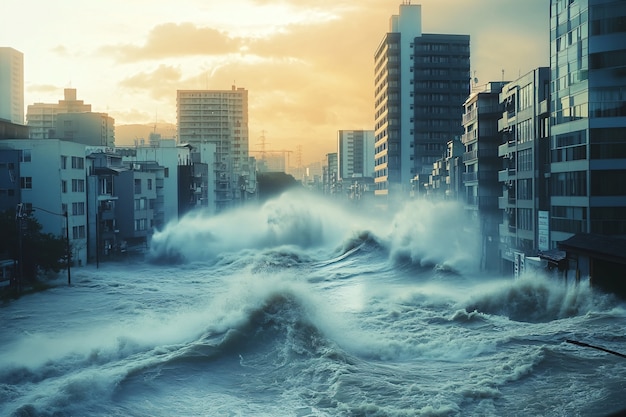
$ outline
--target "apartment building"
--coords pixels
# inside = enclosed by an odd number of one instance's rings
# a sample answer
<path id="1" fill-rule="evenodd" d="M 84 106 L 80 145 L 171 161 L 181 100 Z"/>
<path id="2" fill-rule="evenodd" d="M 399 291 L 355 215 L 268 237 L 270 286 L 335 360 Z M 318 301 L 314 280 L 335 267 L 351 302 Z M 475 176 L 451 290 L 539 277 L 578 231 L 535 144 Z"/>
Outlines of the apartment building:
<path id="1" fill-rule="evenodd" d="M 550 247 L 555 248 L 558 243 L 580 232 L 609 235 L 626 235 L 626 105 L 626 33 L 623 23 L 626 19 L 626 1 L 604 0 L 551 0 L 550 5 L 551 96 L 550 103 L 551 120 L 550 145 Z"/>
<path id="2" fill-rule="evenodd" d="M 15 124 L 24 125 L 24 64 L 23 53 L 10 47 L 0 47 L 0 118 Z"/>
<path id="3" fill-rule="evenodd" d="M 91 104 L 85 104 L 83 100 L 77 100 L 77 90 L 72 88 L 66 88 L 64 91 L 64 99 L 60 100 L 56 103 L 37 103 L 28 105 L 26 117 L 31 139 L 39 139 L 58 138 L 56 135 L 57 126 L 56 122 L 58 114 L 91 112 Z"/>
<path id="4" fill-rule="evenodd" d="M 419 194 L 431 173 L 432 165 L 443 154 L 450 139 L 463 133 L 461 122 L 463 113 L 462 106 L 469 92 L 470 66 L 470 39 L 469 35 L 429 34 L 422 33 L 421 14 L 421 5 L 401 4 L 398 15 L 393 15 L 390 20 L 389 32 L 385 34 L 375 53 L 375 172 L 376 196 L 383 197 L 408 195 L 410 189 Z"/>
<path id="5" fill-rule="evenodd" d="M 248 90 L 232 86 L 232 90 L 177 90 L 177 127 L 179 144 L 190 144 L 196 148 L 205 143 L 212 143 L 215 147 L 215 157 L 209 169 L 210 181 L 214 182 L 214 194 L 200 201 L 208 207 L 209 200 L 214 202 L 214 210 L 218 212 L 239 204 L 246 195 L 243 191 L 253 175 L 254 167 L 250 167 L 248 119 Z"/>
<path id="6" fill-rule="evenodd" d="M 506 85 L 502 89 L 499 100 L 503 112 L 498 124 L 498 130 L 501 140 L 497 155 L 503 159 L 502 168 L 497 177 L 502 185 L 502 193 L 497 207 L 504 213 L 499 229 L 502 266 L 504 271 L 519 273 L 526 258 L 537 256 L 540 251 L 550 250 L 549 233 L 549 125 L 550 119 L 549 106 L 550 96 L 549 92 L 550 72 L 549 67 L 541 67 L 531 71 Z"/>
<path id="7" fill-rule="evenodd" d="M 339 130 L 337 136 L 338 175 L 340 181 L 349 181 L 353 178 L 357 178 L 368 177 L 373 178 L 374 172 L 374 131 L 370 130 Z"/>
<path id="8" fill-rule="evenodd" d="M 54 137 L 62 140 L 82 143 L 91 146 L 98 146 L 115 147 L 115 120 L 106 113 L 85 112 L 83 113 L 59 113 L 56 115 L 55 128 L 50 134 Z"/>
<path id="9" fill-rule="evenodd" d="M 500 262 L 498 250 L 499 246 L 498 229 L 502 218 L 498 206 L 498 199 L 501 195 L 501 186 L 498 180 L 498 173 L 502 164 L 498 156 L 498 147 L 500 143 L 498 132 L 498 120 L 502 114 L 499 99 L 500 93 L 505 82 L 491 82 L 474 90 L 464 103 L 464 113 L 462 118 L 464 133 L 460 139 L 465 147 L 463 158 L 465 169 L 462 177 L 466 192 L 465 199 L 465 207 L 469 222 L 477 227 L 481 239 L 482 249 L 481 268 L 490 271 L 498 271 Z"/>
<path id="10" fill-rule="evenodd" d="M 5 139 L 0 141 L 0 149 L 20 150 L 21 155 L 20 159 L 19 178 L 14 178 L 20 185 L 22 203 L 26 212 L 30 212 L 42 226 L 42 231 L 61 237 L 66 237 L 66 221 L 69 228 L 69 237 L 72 250 L 72 259 L 75 265 L 84 265 L 87 261 L 87 199 L 85 153 L 85 145 L 58 140 Z"/>

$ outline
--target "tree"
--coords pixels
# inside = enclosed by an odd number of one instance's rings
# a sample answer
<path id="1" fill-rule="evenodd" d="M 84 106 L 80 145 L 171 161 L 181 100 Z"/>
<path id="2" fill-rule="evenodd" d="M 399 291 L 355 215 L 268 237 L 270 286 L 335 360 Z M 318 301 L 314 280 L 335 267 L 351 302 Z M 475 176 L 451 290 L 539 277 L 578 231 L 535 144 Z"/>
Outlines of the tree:
<path id="1" fill-rule="evenodd" d="M 65 239 L 49 233 L 41 233 L 42 225 L 33 217 L 29 215 L 23 216 L 20 222 L 16 217 L 15 210 L 7 210 L 0 213 L 0 230 L 5 230 L 6 232 L 0 242 L 0 254 L 4 254 L 10 259 L 19 260 L 21 255 L 22 267 L 17 270 L 21 272 L 23 281 L 34 281 L 37 277 L 39 272 L 58 272 L 67 267 L 67 248 Z M 21 223 L 21 242 L 18 230 Z"/>
<path id="2" fill-rule="evenodd" d="M 281 172 L 268 172 L 266 173 L 258 173 L 257 176 L 258 196 L 260 201 L 264 201 L 270 198 L 278 195 L 290 189 L 300 185 L 300 183 L 291 175 Z"/>

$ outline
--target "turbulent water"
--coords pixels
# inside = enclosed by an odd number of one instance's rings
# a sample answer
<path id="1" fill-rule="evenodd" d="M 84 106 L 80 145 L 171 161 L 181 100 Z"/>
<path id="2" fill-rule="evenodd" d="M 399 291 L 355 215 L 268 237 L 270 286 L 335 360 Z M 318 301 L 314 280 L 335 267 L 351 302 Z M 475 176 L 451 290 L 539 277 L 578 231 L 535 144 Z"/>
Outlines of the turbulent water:
<path id="1" fill-rule="evenodd" d="M 0 416 L 564 416 L 606 416 L 626 407 L 626 358 L 566 342 L 568 338 L 626 354 L 626 304 L 606 294 L 594 292 L 588 285 L 568 285 L 543 276 L 495 277 L 478 274 L 478 240 L 464 228 L 462 208 L 448 203 L 414 202 L 376 217 L 355 206 L 342 207 L 302 194 L 288 194 L 261 206 L 209 217 L 196 213 L 154 235 L 148 259 L 73 269 L 73 282 L 0 305 Z"/>

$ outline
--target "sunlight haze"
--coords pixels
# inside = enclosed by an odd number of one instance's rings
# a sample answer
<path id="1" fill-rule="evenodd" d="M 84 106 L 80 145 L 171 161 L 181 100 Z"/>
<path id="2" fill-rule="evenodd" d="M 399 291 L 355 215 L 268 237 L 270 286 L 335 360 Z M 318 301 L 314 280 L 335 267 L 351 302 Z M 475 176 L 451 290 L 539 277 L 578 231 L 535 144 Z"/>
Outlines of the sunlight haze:
<path id="1" fill-rule="evenodd" d="M 263 0 L 154 2 L 141 0 L 79 1 L 5 0 L 0 7 L 14 15 L 0 26 L 0 45 L 15 48 L 24 54 L 25 88 L 25 106 L 38 102 L 54 103 L 63 98 L 63 88 L 77 88 L 78 99 L 92 105 L 93 112 L 106 112 L 115 119 L 116 126 L 140 123 L 176 123 L 176 89 L 230 89 L 233 84 L 249 91 L 250 151 L 258 150 L 263 134 L 269 148 L 294 150 L 301 145 L 303 163 L 319 161 L 327 152 L 336 152 L 336 132 L 342 129 L 373 129 L 373 53 L 387 31 L 390 15 L 398 13 L 400 0 L 327 1 Z M 476 0 L 472 2 L 457 0 L 425 0 L 411 2 L 422 5 L 423 33 L 470 34 L 472 77 L 478 78 L 480 84 L 495 80 L 511 79 L 536 67 L 549 65 L 549 6 L 544 0 Z"/>

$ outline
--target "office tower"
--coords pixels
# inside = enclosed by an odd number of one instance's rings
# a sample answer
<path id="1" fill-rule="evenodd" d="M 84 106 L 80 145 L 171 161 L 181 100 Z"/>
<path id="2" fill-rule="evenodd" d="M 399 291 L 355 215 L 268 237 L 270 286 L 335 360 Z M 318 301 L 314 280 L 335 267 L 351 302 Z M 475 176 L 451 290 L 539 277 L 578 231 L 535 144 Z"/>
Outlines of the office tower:
<path id="1" fill-rule="evenodd" d="M 8 47 L 0 47 L 0 118 L 11 122 L 12 123 L 24 125 L 24 73 L 23 54 L 15 49 Z"/>
<path id="2" fill-rule="evenodd" d="M 548 227 L 549 201 L 546 171 L 548 162 L 549 134 L 549 91 L 550 75 L 548 67 L 540 67 L 529 72 L 504 86 L 499 98 L 501 117 L 498 127 L 500 139 L 497 155 L 503 159 L 502 169 L 498 174 L 502 187 L 498 205 L 503 214 L 499 228 L 500 242 L 500 254 L 504 271 L 522 273 L 525 258 L 538 256 L 539 251 L 549 250 L 549 232 Z"/>
<path id="3" fill-rule="evenodd" d="M 360 177 L 373 177 L 374 167 L 374 132 L 370 130 L 340 130 L 338 133 L 337 143 L 338 151 L 338 173 L 340 181 L 350 181 L 351 178 Z"/>
<path id="4" fill-rule="evenodd" d="M 58 114 L 91 112 L 91 104 L 84 104 L 83 100 L 77 100 L 77 90 L 72 88 L 66 88 L 64 91 L 64 99 L 60 100 L 56 103 L 36 103 L 28 106 L 26 118 L 30 131 L 30 139 L 40 139 L 57 138 L 56 135 L 57 124 L 56 123 Z"/>
<path id="5" fill-rule="evenodd" d="M 230 207 L 235 203 L 246 198 L 246 190 L 255 188 L 250 182 L 252 168 L 249 157 L 248 104 L 248 90 L 232 86 L 232 90 L 177 90 L 177 127 L 179 144 L 187 143 L 195 147 L 204 143 L 214 144 L 216 149 L 214 166 L 209 167 L 210 173 L 214 175 L 216 183 L 215 191 L 216 210 L 220 210 Z"/>
<path id="6" fill-rule="evenodd" d="M 602 0 L 552 0 L 550 9 L 551 101 L 550 164 L 550 239 L 552 249 L 559 242 L 581 232 L 611 235 L 626 235 L 626 105 L 626 31 L 623 26 L 626 19 L 626 2 Z"/>
<path id="7" fill-rule="evenodd" d="M 389 196 L 393 194 L 406 194 L 412 186 L 415 192 L 420 193 L 431 172 L 432 165 L 446 150 L 447 142 L 463 133 L 462 123 L 463 104 L 469 92 L 470 68 L 470 40 L 469 35 L 423 34 L 421 27 L 421 5 L 401 4 L 398 15 L 391 16 L 389 29 L 375 53 L 375 192 L 376 196 Z"/>

